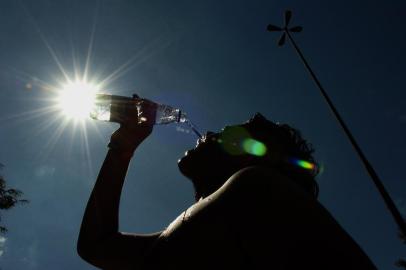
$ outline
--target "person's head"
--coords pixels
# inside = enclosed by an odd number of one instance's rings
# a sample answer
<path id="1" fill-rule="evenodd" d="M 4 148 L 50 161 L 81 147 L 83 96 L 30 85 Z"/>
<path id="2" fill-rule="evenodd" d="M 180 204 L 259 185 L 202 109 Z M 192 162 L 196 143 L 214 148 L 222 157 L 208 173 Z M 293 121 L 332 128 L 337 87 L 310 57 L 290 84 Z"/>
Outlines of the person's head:
<path id="1" fill-rule="evenodd" d="M 214 192 L 225 183 L 229 177 L 239 170 L 249 166 L 259 166 L 274 167 L 294 181 L 306 191 L 317 198 L 318 192 L 318 187 L 315 177 L 318 172 L 318 166 L 312 155 L 314 151 L 311 145 L 302 138 L 299 131 L 285 124 L 273 123 L 258 113 L 252 118 L 242 125 L 227 126 L 218 133 L 208 132 L 203 138 L 198 140 L 196 147 L 186 152 L 185 156 L 179 160 L 178 165 L 181 172 L 193 182 L 196 199 L 207 196 Z"/>

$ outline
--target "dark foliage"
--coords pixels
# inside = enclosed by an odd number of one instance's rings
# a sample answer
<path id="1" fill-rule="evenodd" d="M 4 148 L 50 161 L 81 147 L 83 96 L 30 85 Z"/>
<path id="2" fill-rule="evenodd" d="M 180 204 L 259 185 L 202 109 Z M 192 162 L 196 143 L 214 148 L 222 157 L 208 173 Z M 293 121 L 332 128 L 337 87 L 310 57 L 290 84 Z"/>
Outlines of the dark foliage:
<path id="1" fill-rule="evenodd" d="M 406 269 L 406 261 L 402 259 L 401 259 L 396 262 L 396 266 Z"/>
<path id="2" fill-rule="evenodd" d="M 11 188 L 8 189 L 6 186 L 6 182 L 3 176 L 1 174 L 0 177 L 0 210 L 7 210 L 13 207 L 18 203 L 27 203 L 28 201 L 24 199 L 20 199 L 23 193 L 19 190 Z M 3 226 L 0 226 L 0 233 L 3 233 L 7 232 L 7 228 Z M 3 166 L 2 163 L 1 165 L 0 163 L 0 170 Z M 1 220 L 1 215 L 0 217 L 0 222 Z"/>

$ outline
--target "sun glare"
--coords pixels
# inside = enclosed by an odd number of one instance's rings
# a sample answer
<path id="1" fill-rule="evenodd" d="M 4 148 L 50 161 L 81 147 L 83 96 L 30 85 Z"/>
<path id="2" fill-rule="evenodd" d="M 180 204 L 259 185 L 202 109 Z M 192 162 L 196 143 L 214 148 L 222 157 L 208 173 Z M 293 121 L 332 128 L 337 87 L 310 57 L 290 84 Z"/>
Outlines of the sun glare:
<path id="1" fill-rule="evenodd" d="M 98 91 L 98 87 L 85 81 L 75 81 L 67 84 L 63 86 L 58 97 L 58 103 L 59 107 L 67 118 L 75 120 L 83 120 L 89 117 L 89 115 L 94 104 L 95 96 Z"/>

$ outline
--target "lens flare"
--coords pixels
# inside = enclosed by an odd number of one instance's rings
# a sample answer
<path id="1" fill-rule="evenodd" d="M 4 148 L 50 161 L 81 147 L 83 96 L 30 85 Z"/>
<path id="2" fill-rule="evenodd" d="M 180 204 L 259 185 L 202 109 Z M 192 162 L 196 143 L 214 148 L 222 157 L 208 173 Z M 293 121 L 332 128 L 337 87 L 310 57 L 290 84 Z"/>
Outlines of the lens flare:
<path id="1" fill-rule="evenodd" d="M 251 138 L 247 138 L 242 142 L 242 146 L 245 152 L 257 156 L 262 156 L 266 154 L 267 150 L 267 149 L 266 145 L 261 142 L 258 141 Z"/>
<path id="2" fill-rule="evenodd" d="M 316 168 L 315 164 L 311 163 L 307 161 L 294 158 L 290 158 L 290 162 L 295 165 L 308 170 L 315 170 Z"/>
<path id="3" fill-rule="evenodd" d="M 252 138 L 247 129 L 241 126 L 226 126 L 220 134 L 220 136 L 217 141 L 222 147 L 224 151 L 231 155 L 241 155 L 248 154 L 258 156 L 264 156 L 267 152 L 267 148 L 265 144 L 259 141 Z"/>
<path id="4" fill-rule="evenodd" d="M 225 152 L 231 155 L 235 156 L 242 155 L 247 152 L 243 149 L 243 143 L 246 139 L 251 137 L 247 130 L 245 128 L 238 126 L 228 126 L 224 128 L 224 130 L 220 133 L 220 137 L 218 138 L 218 142 L 221 141 L 221 146 Z"/>

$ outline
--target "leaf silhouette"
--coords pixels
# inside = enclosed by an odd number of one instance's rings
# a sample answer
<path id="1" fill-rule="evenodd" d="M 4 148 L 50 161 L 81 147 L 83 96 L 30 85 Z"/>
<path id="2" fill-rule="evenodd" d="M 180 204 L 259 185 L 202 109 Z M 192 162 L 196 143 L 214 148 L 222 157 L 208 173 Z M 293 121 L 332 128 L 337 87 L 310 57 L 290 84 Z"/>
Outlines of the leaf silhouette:
<path id="1" fill-rule="evenodd" d="M 28 200 L 24 199 L 20 199 L 20 198 L 23 194 L 23 192 L 17 189 L 12 188 L 8 189 L 7 189 L 6 185 L 6 181 L 2 175 L 0 175 L 0 210 L 8 210 L 16 205 L 16 204 L 21 203 L 28 203 Z M 0 226 L 0 233 L 5 233 L 7 232 L 7 228 L 3 226 Z M 0 163 L 0 168 L 1 170 L 4 166 L 4 165 Z M 1 215 L 0 217 L 0 222 L 1 220 Z"/>

